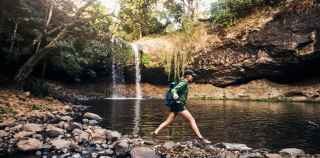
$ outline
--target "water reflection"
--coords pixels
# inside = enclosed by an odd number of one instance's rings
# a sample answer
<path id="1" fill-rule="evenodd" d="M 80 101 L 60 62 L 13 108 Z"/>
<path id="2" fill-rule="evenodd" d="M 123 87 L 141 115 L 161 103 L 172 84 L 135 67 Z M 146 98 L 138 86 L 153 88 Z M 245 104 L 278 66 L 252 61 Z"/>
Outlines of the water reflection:
<path id="1" fill-rule="evenodd" d="M 262 148 L 264 147 L 276 150 L 287 147 L 291 147 L 302 148 L 309 152 L 313 152 L 320 151 L 320 129 L 315 125 L 320 124 L 320 106 L 315 104 L 293 103 L 274 103 L 227 101 L 214 101 L 190 100 L 188 106 L 199 124 L 199 127 L 205 136 L 214 142 L 229 142 L 244 143 L 255 148 Z M 105 119 L 102 125 L 107 128 L 117 130 L 125 134 L 138 134 L 147 137 L 149 133 L 155 129 L 165 118 L 168 112 L 162 100 L 95 100 L 88 103 L 91 106 L 89 110 L 102 115 Z M 177 121 L 173 123 L 170 127 L 161 131 L 159 139 L 163 141 L 168 140 L 180 141 L 187 140 L 194 137 L 194 135 L 188 124 L 178 117 Z"/>

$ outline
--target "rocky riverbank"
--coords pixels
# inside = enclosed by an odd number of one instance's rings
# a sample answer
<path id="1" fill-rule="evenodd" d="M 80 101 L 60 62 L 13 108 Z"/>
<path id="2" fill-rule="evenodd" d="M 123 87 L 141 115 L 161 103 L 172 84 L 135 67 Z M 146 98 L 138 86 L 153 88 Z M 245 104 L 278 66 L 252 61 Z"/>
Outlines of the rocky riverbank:
<path id="1" fill-rule="evenodd" d="M 160 144 L 153 140 L 145 140 L 138 136 L 124 135 L 116 131 L 105 129 L 99 126 L 99 122 L 103 120 L 100 116 L 93 113 L 85 112 L 86 107 L 79 105 L 73 105 L 61 102 L 52 98 L 47 98 L 41 99 L 33 97 L 30 93 L 10 90 L 0 90 L 1 123 L 0 124 L 0 157 L 23 157 L 26 155 L 32 155 L 29 157 L 49 157 L 62 158 L 66 157 L 75 158 L 86 157 L 90 158 L 127 157 L 141 158 L 172 157 L 215 157 L 228 158 L 239 157 L 246 158 L 251 157 L 268 158 L 291 157 L 320 157 L 320 155 L 315 155 L 305 154 L 302 150 L 296 149 L 285 149 L 275 153 L 266 149 L 252 149 L 243 144 L 220 143 L 212 145 L 205 145 L 196 140 L 184 142 L 174 142 L 170 141 Z"/>

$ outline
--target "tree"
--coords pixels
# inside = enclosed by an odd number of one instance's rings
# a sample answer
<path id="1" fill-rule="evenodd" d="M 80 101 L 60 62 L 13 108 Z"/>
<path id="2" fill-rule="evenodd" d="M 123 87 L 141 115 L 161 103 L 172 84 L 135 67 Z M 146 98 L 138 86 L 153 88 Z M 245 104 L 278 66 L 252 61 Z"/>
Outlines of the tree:
<path id="1" fill-rule="evenodd" d="M 77 25 L 78 20 L 82 14 L 85 10 L 86 9 L 96 1 L 94 0 L 89 0 L 86 4 L 77 11 L 74 17 L 75 17 L 76 20 L 66 25 L 53 39 L 36 53 L 34 54 L 22 65 L 17 74 L 15 77 L 15 81 L 19 82 L 23 81 L 30 75 L 33 70 L 34 66 L 38 64 L 40 60 L 47 56 L 49 52 L 50 49 L 55 47 L 58 41 L 62 39 L 66 36 L 68 30 L 72 28 L 76 23 Z M 40 39 L 43 36 L 47 36 L 47 33 L 43 31 L 46 34 L 40 34 L 38 38 L 36 39 Z"/>
<path id="2" fill-rule="evenodd" d="M 154 26 L 158 24 L 156 20 L 151 15 L 152 11 L 152 7 L 156 4 L 157 0 L 120 0 L 120 7 L 121 9 L 119 15 L 120 24 L 118 32 L 120 32 L 120 37 L 123 30 L 122 36 L 124 33 L 129 34 L 129 38 L 127 35 L 127 39 L 131 40 L 140 38 L 153 32 L 154 32 Z"/>

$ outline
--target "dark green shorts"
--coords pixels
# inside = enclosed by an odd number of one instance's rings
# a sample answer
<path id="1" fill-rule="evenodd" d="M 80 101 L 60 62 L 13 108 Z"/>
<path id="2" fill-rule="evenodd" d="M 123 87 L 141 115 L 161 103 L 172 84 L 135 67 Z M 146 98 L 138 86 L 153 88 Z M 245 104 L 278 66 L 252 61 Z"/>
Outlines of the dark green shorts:
<path id="1" fill-rule="evenodd" d="M 172 112 L 176 112 L 174 113 L 180 112 L 184 110 L 185 110 L 185 105 L 181 104 L 177 104 L 179 103 L 175 104 L 174 104 L 170 106 L 170 111 Z"/>

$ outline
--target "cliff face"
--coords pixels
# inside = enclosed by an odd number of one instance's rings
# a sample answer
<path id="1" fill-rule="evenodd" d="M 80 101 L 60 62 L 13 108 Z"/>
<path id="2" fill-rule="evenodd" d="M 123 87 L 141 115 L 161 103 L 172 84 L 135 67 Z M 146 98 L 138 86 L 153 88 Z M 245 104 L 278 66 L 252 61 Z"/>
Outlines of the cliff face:
<path id="1" fill-rule="evenodd" d="M 276 13 L 261 27 L 248 28 L 246 32 L 233 36 L 223 35 L 222 38 L 223 43 L 218 45 L 213 44 L 195 53 L 193 60 L 190 64 L 190 67 L 194 68 L 200 75 L 198 82 L 205 83 L 210 83 L 216 86 L 223 87 L 234 84 L 248 82 L 252 80 L 266 78 L 272 80 L 289 82 L 319 75 L 319 71 L 316 70 L 320 64 L 320 4 L 310 0 L 303 0 L 288 4 L 283 10 Z"/>

